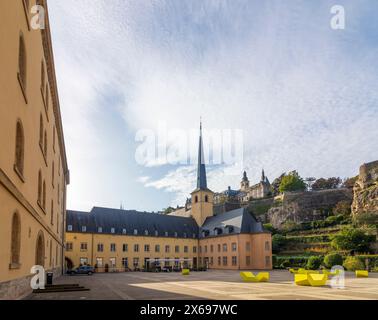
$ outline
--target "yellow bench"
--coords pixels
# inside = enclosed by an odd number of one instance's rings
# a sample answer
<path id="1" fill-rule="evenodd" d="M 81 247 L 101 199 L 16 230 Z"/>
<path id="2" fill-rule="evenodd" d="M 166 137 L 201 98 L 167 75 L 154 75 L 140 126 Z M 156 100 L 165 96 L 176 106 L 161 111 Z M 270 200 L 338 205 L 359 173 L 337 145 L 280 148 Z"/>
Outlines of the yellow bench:
<path id="1" fill-rule="evenodd" d="M 356 277 L 368 277 L 368 271 L 366 270 L 357 270 L 355 271 Z"/>
<path id="2" fill-rule="evenodd" d="M 295 276 L 294 280 L 296 285 L 309 286 L 322 286 L 326 285 L 328 278 L 327 274 L 322 274 L 308 273 L 306 274 L 295 274 Z"/>
<path id="3" fill-rule="evenodd" d="M 256 275 L 255 275 L 251 272 L 240 272 L 240 275 L 243 281 L 248 282 L 265 282 L 269 281 L 270 276 L 269 272 L 260 272 Z"/>
<path id="4" fill-rule="evenodd" d="M 182 275 L 189 275 L 190 274 L 190 270 L 188 269 L 182 269 Z"/>

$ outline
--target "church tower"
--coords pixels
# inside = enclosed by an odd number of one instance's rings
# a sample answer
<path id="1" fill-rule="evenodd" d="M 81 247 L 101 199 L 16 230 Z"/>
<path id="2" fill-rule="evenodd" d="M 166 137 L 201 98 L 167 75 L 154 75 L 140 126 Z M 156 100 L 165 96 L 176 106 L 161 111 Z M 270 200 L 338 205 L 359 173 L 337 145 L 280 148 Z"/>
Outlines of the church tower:
<path id="1" fill-rule="evenodd" d="M 199 142 L 198 157 L 197 180 L 197 187 L 191 194 L 191 202 L 192 200 L 191 213 L 192 217 L 194 218 L 198 226 L 202 226 L 207 217 L 213 216 L 213 199 L 214 195 L 212 191 L 207 188 L 206 170 L 205 166 L 203 145 L 202 136 L 202 123 L 200 123 L 200 131 Z"/>
<path id="2" fill-rule="evenodd" d="M 249 186 L 249 182 L 246 171 L 243 172 L 243 177 L 241 182 L 241 186 L 240 190 L 244 192 L 246 192 L 248 190 Z"/>

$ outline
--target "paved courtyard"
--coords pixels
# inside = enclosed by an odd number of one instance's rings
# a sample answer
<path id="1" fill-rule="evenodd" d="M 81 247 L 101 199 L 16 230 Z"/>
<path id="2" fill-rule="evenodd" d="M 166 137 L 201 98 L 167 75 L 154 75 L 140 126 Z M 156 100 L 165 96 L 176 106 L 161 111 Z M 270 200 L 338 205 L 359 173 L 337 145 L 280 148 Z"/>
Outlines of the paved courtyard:
<path id="1" fill-rule="evenodd" d="M 71 276 L 63 276 L 55 280 L 54 284 L 77 283 L 90 289 L 90 291 L 76 292 L 32 294 L 25 298 L 34 300 L 49 299 L 57 300 L 104 299 L 152 299 L 150 300 L 161 299 L 165 300 L 174 299 L 255 299 L 264 300 L 268 299 L 291 300 L 348 299 L 378 299 L 378 273 L 370 274 L 368 278 L 355 278 L 354 273 L 346 272 L 345 289 L 334 289 L 329 286 L 323 287 L 312 287 L 296 286 L 293 282 L 293 276 L 288 271 L 280 270 L 270 271 L 271 277 L 270 282 L 264 283 L 246 283 L 242 282 L 237 271 L 220 271 L 211 270 L 204 272 L 193 272 L 188 276 L 183 276 L 179 273 L 154 273 L 138 272 L 116 273 L 101 273 L 90 276 L 83 275 Z"/>

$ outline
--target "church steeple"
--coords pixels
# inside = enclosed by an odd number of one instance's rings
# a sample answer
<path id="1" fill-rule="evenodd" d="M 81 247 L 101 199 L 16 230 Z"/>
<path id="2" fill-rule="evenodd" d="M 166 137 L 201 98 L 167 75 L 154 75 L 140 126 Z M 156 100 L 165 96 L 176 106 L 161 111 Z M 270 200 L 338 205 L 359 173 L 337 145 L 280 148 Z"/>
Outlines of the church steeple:
<path id="1" fill-rule="evenodd" d="M 202 226 L 206 219 L 207 218 L 213 216 L 213 201 L 214 195 L 212 191 L 207 188 L 206 170 L 205 166 L 204 155 L 203 143 L 202 138 L 202 122 L 200 122 L 200 128 L 199 143 L 198 156 L 197 179 L 197 187 L 191 194 L 191 203 L 192 201 L 191 210 L 191 215 L 195 220 L 198 226 Z"/>
<path id="2" fill-rule="evenodd" d="M 199 141 L 198 158 L 197 179 L 197 189 L 202 190 L 206 190 L 207 188 L 206 170 L 205 166 L 204 155 L 203 145 L 202 134 L 202 121 L 200 121 L 200 130 Z"/>

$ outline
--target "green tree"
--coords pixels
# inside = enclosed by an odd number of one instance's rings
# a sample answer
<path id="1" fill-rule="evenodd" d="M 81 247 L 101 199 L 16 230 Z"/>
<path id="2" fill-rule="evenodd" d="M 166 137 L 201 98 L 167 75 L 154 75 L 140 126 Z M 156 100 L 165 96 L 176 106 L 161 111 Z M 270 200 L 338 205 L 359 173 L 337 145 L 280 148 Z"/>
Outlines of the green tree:
<path id="1" fill-rule="evenodd" d="M 283 177 L 286 176 L 286 173 L 282 173 L 278 178 L 274 179 L 272 183 L 271 184 L 271 192 L 273 196 L 274 196 L 278 195 L 280 191 L 279 190 L 280 185 Z"/>
<path id="2" fill-rule="evenodd" d="M 306 184 L 296 171 L 293 171 L 283 177 L 280 184 L 279 189 L 281 193 L 285 191 L 302 191 L 306 189 Z"/>
<path id="3" fill-rule="evenodd" d="M 354 187 L 355 183 L 357 180 L 359 176 L 357 174 L 357 176 L 349 178 L 348 178 L 344 181 L 342 186 L 346 188 L 349 188 L 350 189 Z"/>
<path id="4" fill-rule="evenodd" d="M 343 259 L 341 255 L 337 253 L 329 253 L 331 254 L 327 254 L 324 259 L 324 264 L 327 268 L 331 268 L 336 265 L 340 265 L 340 267 L 343 263 Z"/>
<path id="5" fill-rule="evenodd" d="M 355 215 L 354 220 L 358 225 L 372 225 L 378 228 L 378 213 L 366 212 L 364 213 L 359 213 Z"/>
<path id="6" fill-rule="evenodd" d="M 343 264 L 344 268 L 348 270 L 349 271 L 361 270 L 365 269 L 365 265 L 364 264 L 361 260 L 354 256 L 348 256 L 345 260 Z"/>
<path id="7" fill-rule="evenodd" d="M 323 260 L 321 256 L 310 256 L 308 260 L 306 266 L 307 269 L 314 270 L 319 269 L 320 265 L 322 264 Z"/>
<path id="8" fill-rule="evenodd" d="M 324 179 L 326 178 L 320 178 L 315 181 L 312 185 L 312 190 L 332 189 L 334 189 L 338 187 L 341 183 L 341 179 L 338 177 L 331 177 L 331 178 Z"/>
<path id="9" fill-rule="evenodd" d="M 331 246 L 337 250 L 350 250 L 350 251 L 354 250 L 358 252 L 365 252 L 369 251 L 370 245 L 375 240 L 375 236 L 366 234 L 362 229 L 355 228 L 351 227 L 343 228 L 341 232 L 337 234 L 332 236 L 331 241 Z"/>
<path id="10" fill-rule="evenodd" d="M 347 216 L 351 214 L 351 202 L 349 201 L 344 200 L 337 203 L 333 209 L 333 214 L 336 215 L 342 215 Z"/>

